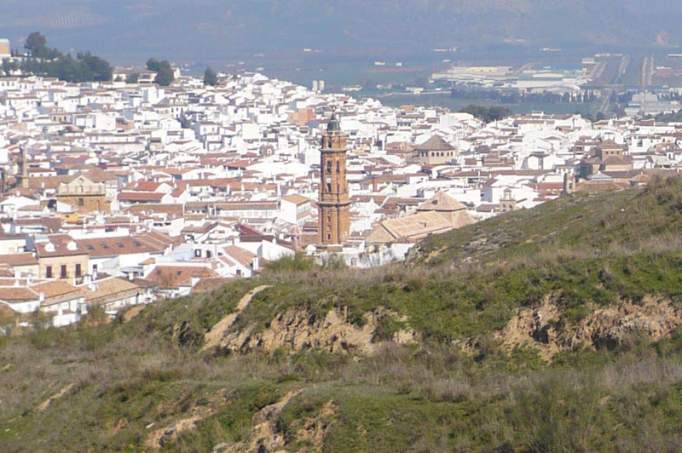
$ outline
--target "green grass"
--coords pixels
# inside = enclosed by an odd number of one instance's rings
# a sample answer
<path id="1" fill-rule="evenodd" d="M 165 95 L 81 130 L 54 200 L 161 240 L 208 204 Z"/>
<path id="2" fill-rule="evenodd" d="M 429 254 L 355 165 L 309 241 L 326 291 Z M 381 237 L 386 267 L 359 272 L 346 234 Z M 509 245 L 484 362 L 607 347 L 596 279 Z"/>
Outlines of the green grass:
<path id="1" fill-rule="evenodd" d="M 682 227 L 682 178 L 655 180 L 648 188 L 641 190 L 631 190 L 598 194 L 577 194 L 544 204 L 534 209 L 504 215 L 486 222 L 427 239 L 420 247 L 423 262 L 433 265 L 442 264 L 460 265 L 463 261 L 482 263 L 522 260 L 535 257 L 555 256 L 566 259 L 641 251 L 663 250 L 680 246 Z"/>
<path id="2" fill-rule="evenodd" d="M 142 451 L 147 435 L 202 408 L 210 408 L 212 414 L 163 448 L 169 451 L 209 451 L 217 444 L 249 443 L 254 415 L 293 390 L 301 391 L 273 421 L 289 451 L 446 451 L 503 452 L 596 451 L 679 451 L 682 446 L 682 327 L 657 343 L 635 334 L 607 348 L 590 348 L 560 351 L 549 363 L 529 347 L 506 350 L 493 337 L 520 308 L 536 307 L 549 296 L 561 311 L 559 326 L 578 323 L 597 309 L 629 302 L 638 304 L 648 295 L 670 300 L 675 308 L 682 309 L 682 185 L 679 179 L 657 181 L 647 189 L 596 195 L 577 195 L 428 239 L 412 263 L 360 272 L 336 266 L 318 267 L 299 256 L 270 265 L 267 272 L 257 279 L 234 282 L 211 294 L 158 302 L 128 324 L 36 330 L 23 336 L 0 339 L 0 443 L 5 451 Z M 423 340 L 407 347 L 388 344 L 370 357 L 314 350 L 222 355 L 200 353 L 205 332 L 235 308 L 241 296 L 263 283 L 273 286 L 257 295 L 237 321 L 237 328 L 267 329 L 274 317 L 289 310 L 306 310 L 311 320 L 322 319 L 332 308 L 347 311 L 349 321 L 361 326 L 368 312 L 383 313 L 373 340 L 388 341 L 399 329 L 412 328 Z M 320 446 L 299 434 L 316 422 L 325 426 Z M 69 384 L 76 386 L 42 413 L 37 406 Z M 472 352 L 461 349 L 462 344 L 472 344 Z M 332 414 L 321 414 L 331 404 Z"/>

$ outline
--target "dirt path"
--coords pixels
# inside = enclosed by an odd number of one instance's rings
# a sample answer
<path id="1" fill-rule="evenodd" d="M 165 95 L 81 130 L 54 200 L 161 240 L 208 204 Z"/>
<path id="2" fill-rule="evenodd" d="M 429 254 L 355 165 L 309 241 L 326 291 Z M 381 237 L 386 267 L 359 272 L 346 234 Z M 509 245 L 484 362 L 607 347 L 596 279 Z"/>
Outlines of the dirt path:
<path id="1" fill-rule="evenodd" d="M 253 289 L 241 298 L 237 305 L 235 312 L 229 314 L 211 328 L 204 336 L 204 345 L 202 348 L 202 352 L 218 346 L 225 334 L 233 325 L 239 316 L 249 305 L 255 296 L 272 287 L 269 285 L 263 285 Z"/>
<path id="2" fill-rule="evenodd" d="M 49 408 L 52 403 L 62 398 L 70 392 L 75 386 L 74 384 L 69 384 L 63 388 L 57 393 L 41 403 L 37 408 L 37 412 L 44 412 Z"/>

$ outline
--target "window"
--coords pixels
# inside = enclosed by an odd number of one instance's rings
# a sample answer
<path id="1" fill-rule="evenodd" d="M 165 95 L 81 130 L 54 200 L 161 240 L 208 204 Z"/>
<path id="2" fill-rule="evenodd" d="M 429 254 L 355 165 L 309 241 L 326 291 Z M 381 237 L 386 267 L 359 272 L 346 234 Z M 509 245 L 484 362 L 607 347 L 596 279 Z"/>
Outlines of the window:
<path id="1" fill-rule="evenodd" d="M 336 172 L 339 173 L 340 173 L 340 162 L 337 161 L 336 166 Z"/>
<path id="2" fill-rule="evenodd" d="M 207 250 L 206 253 L 206 258 L 211 258 L 212 256 L 212 252 Z"/>
<path id="3" fill-rule="evenodd" d="M 327 161 L 327 172 L 330 173 L 332 172 L 332 163 L 331 161 Z"/>
<path id="4" fill-rule="evenodd" d="M 93 273 L 97 273 L 98 269 L 98 265 L 96 264 L 94 264 L 92 269 L 93 271 Z"/>
<path id="5" fill-rule="evenodd" d="M 52 266 L 47 266 L 46 269 L 46 278 L 51 278 L 53 277 L 53 273 Z"/>
<path id="6" fill-rule="evenodd" d="M 327 192 L 331 193 L 332 189 L 332 185 L 331 183 L 327 183 Z"/>
<path id="7" fill-rule="evenodd" d="M 78 198 L 78 205 L 79 207 L 83 207 L 84 205 L 84 199 L 82 198 Z"/>
<path id="8" fill-rule="evenodd" d="M 76 264 L 75 269 L 75 275 L 78 279 L 79 278 L 83 275 L 82 274 L 81 264 Z"/>
<path id="9" fill-rule="evenodd" d="M 203 252 L 199 249 L 195 250 L 194 256 L 198 258 L 201 257 L 202 253 Z"/>
<path id="10" fill-rule="evenodd" d="M 62 279 L 66 279 L 68 275 L 67 270 L 67 266 L 65 265 L 61 265 L 60 270 L 60 278 Z"/>

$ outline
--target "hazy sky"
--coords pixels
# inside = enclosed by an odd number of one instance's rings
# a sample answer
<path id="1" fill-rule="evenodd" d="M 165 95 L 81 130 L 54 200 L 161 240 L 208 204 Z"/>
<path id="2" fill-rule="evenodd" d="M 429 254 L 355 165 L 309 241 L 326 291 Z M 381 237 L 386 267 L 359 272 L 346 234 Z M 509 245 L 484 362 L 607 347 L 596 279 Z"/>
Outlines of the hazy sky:
<path id="1" fill-rule="evenodd" d="M 437 46 L 455 46 L 464 47 L 508 42 L 531 46 L 568 46 L 588 43 L 609 46 L 657 46 L 675 45 L 682 40 L 682 1 L 674 0 L 318 0 L 0 0 L 0 34 L 18 42 L 31 31 L 40 31 L 47 35 L 53 45 L 65 49 L 73 48 L 91 50 L 113 58 L 140 58 L 151 55 L 175 58 L 219 58 L 263 52 L 272 53 L 310 47 L 353 53 L 428 49 Z"/>

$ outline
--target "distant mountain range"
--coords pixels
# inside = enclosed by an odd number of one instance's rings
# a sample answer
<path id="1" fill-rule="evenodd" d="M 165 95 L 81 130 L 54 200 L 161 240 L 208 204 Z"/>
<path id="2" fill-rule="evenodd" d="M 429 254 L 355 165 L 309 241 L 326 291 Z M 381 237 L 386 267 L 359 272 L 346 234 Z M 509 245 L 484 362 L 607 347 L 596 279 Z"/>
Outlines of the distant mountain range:
<path id="1" fill-rule="evenodd" d="M 260 52 L 269 53 L 313 48 L 355 54 L 373 54 L 411 52 L 443 46 L 472 47 L 510 44 L 521 46 L 580 46 L 649 47 L 674 45 L 681 41 L 682 2 L 667 0 L 318 0 L 62 0 L 3 0 L 0 6 L 0 34 L 18 42 L 31 31 L 42 31 L 60 48 L 89 49 L 117 59 L 139 59 L 152 55 L 181 59 L 202 59 L 236 57 Z"/>

